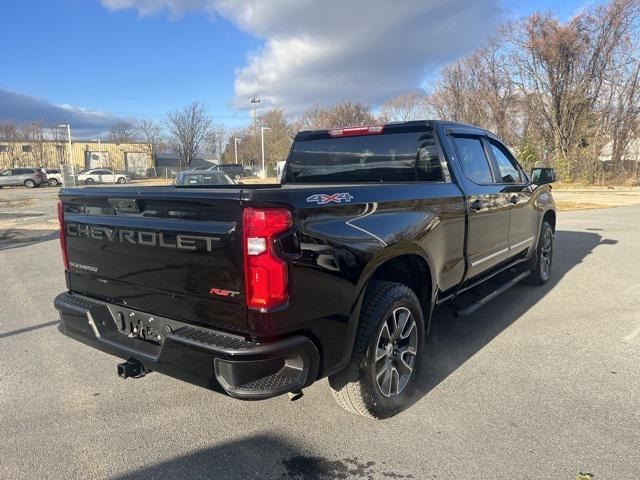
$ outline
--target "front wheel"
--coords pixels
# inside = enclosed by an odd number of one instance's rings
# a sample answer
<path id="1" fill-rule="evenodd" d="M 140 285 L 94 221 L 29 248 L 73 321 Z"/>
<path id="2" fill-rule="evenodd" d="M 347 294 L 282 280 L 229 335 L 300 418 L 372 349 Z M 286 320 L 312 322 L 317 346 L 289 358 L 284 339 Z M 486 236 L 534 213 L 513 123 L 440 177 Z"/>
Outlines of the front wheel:
<path id="1" fill-rule="evenodd" d="M 87 178 L 84 183 L 86 184 L 84 185 L 91 185 L 95 183 L 94 179 L 92 178 Z"/>
<path id="2" fill-rule="evenodd" d="M 126 178 L 122 177 L 120 177 L 117 179 L 117 183 L 120 184 L 125 184 L 126 182 Z"/>
<path id="3" fill-rule="evenodd" d="M 345 370 L 329 377 L 329 383 L 335 398 L 340 405 L 348 411 L 368 417 L 380 419 L 389 418 L 407 407 L 410 403 L 423 356 L 425 337 L 425 324 L 421 306 L 414 292 L 404 284 L 375 281 L 368 288 L 363 301 L 363 309 L 351 361 Z"/>
<path id="4" fill-rule="evenodd" d="M 59 183 L 57 179 L 53 178 L 49 179 L 48 180 L 48 185 L 52 187 L 55 187 L 59 185 Z"/>
<path id="5" fill-rule="evenodd" d="M 544 285 L 550 278 L 553 255 L 553 250 L 554 234 L 553 229 L 547 220 L 542 222 L 540 236 L 537 247 L 533 256 L 528 265 L 532 273 L 524 279 L 524 282 L 533 285 Z"/>

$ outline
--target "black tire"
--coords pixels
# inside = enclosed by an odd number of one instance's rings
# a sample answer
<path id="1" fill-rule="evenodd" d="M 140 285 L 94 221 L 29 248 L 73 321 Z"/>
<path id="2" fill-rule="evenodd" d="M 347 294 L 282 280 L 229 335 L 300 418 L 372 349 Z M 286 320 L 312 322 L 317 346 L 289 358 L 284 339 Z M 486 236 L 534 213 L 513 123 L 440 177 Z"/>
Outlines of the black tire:
<path id="1" fill-rule="evenodd" d="M 86 184 L 84 185 L 91 185 L 95 183 L 94 179 L 90 178 L 87 178 L 84 183 Z"/>
<path id="2" fill-rule="evenodd" d="M 422 309 L 416 296 L 412 290 L 403 284 L 389 282 L 375 281 L 370 284 L 365 294 L 359 325 L 351 361 L 343 371 L 329 377 L 329 384 L 335 399 L 346 410 L 370 418 L 382 419 L 391 417 L 409 406 L 422 362 L 425 340 L 425 325 Z M 398 326 L 402 321 L 396 321 L 396 311 L 402 316 L 406 311 L 410 313 L 403 326 L 396 329 L 401 334 L 407 334 L 406 338 L 399 337 L 397 341 L 385 341 L 385 327 L 388 334 L 394 322 Z M 415 339 L 415 354 L 409 350 Z M 378 348 L 385 343 L 387 348 Z M 396 356 L 400 349 L 404 352 Z M 390 380 L 386 382 L 388 372 Z M 406 363 L 412 364 L 410 369 Z"/>
<path id="3" fill-rule="evenodd" d="M 58 180 L 54 178 L 51 178 L 50 180 L 49 178 L 47 182 L 49 186 L 54 187 L 58 186 L 59 184 Z"/>
<path id="4" fill-rule="evenodd" d="M 122 177 L 120 177 L 117 179 L 117 183 L 120 184 L 125 184 L 126 182 L 126 178 Z"/>
<path id="5" fill-rule="evenodd" d="M 545 220 L 542 223 L 540 235 L 534 256 L 530 260 L 526 267 L 531 270 L 531 274 L 522 281 L 525 283 L 538 286 L 545 284 L 550 278 L 553 255 L 553 249 L 554 233 L 550 223 Z"/>
<path id="6" fill-rule="evenodd" d="M 27 188 L 34 188 L 36 185 L 35 181 L 30 179 L 28 179 L 24 181 L 24 186 Z"/>

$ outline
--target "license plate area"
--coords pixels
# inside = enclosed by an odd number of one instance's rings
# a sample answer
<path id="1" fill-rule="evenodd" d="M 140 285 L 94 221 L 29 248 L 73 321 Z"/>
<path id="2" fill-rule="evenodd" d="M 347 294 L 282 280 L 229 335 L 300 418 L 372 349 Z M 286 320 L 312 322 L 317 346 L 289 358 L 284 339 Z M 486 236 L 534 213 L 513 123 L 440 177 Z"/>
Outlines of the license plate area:
<path id="1" fill-rule="evenodd" d="M 164 325 L 161 320 L 151 315 L 123 308 L 110 308 L 112 316 L 114 320 L 117 331 L 121 334 L 133 339 L 139 340 L 160 346 L 163 342 L 165 337 L 171 330 L 168 325 Z"/>

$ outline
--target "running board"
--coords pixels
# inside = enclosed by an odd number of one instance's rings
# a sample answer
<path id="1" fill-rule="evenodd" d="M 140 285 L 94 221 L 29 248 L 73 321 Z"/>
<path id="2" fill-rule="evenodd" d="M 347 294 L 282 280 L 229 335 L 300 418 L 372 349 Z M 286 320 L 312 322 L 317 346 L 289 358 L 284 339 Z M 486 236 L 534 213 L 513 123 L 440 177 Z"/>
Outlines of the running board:
<path id="1" fill-rule="evenodd" d="M 469 315 L 490 301 L 506 291 L 530 275 L 532 271 L 527 270 L 503 284 L 482 298 L 460 309 L 453 309 L 453 316 L 460 317 Z"/>

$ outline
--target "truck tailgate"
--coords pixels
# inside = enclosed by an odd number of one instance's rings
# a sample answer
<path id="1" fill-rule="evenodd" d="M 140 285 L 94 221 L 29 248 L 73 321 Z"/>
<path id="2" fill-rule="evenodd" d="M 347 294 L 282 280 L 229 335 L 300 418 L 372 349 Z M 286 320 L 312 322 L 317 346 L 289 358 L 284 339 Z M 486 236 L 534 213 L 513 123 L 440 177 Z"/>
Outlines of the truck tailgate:
<path id="1" fill-rule="evenodd" d="M 239 189 L 183 189 L 171 187 L 120 188 L 88 188 L 63 190 L 60 195 L 64 210 L 64 225 L 69 260 L 68 289 L 75 292 L 132 308 L 214 328 L 238 332 L 247 332 L 247 316 L 244 293 L 244 271 L 241 228 L 242 214 Z"/>

